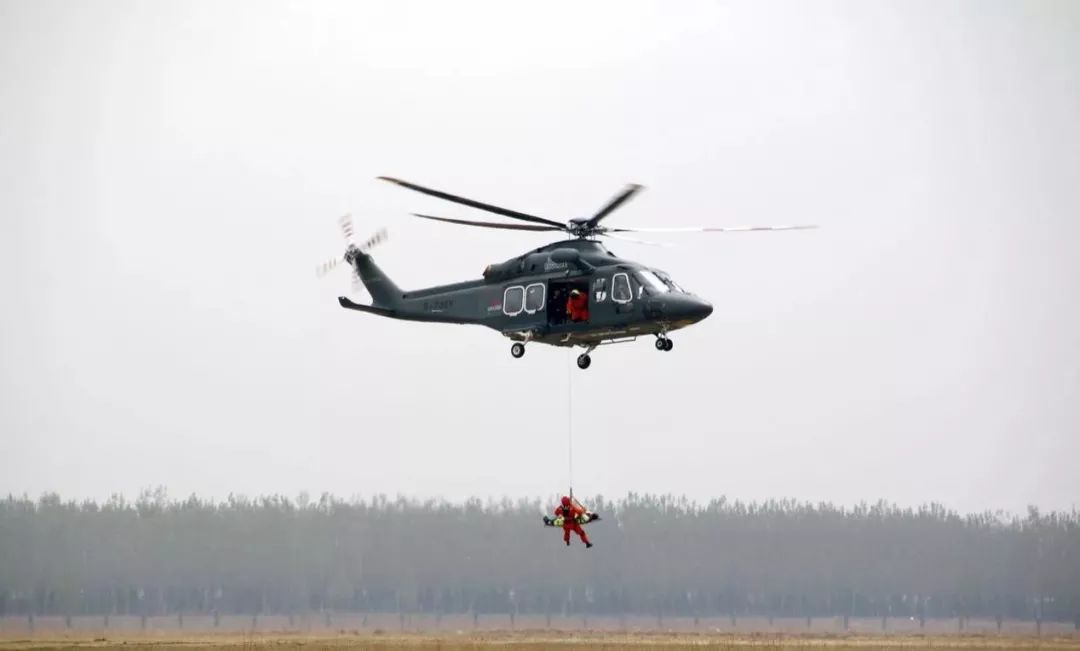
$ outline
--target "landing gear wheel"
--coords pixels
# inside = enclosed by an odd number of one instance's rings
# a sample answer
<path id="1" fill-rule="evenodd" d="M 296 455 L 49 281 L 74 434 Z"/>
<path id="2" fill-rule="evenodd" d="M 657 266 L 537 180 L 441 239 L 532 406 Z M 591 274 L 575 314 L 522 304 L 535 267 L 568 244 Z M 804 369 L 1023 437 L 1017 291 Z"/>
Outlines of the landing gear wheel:
<path id="1" fill-rule="evenodd" d="M 517 358 L 521 358 L 525 353 L 525 348 L 524 344 L 520 343 L 514 343 L 511 348 L 511 353 L 512 357 Z"/>
<path id="2" fill-rule="evenodd" d="M 664 346 L 663 350 L 666 352 L 672 351 L 673 347 L 673 341 L 670 339 L 664 339 Z"/>
<path id="3" fill-rule="evenodd" d="M 581 354 L 577 359 L 577 364 L 580 369 L 587 369 L 591 364 L 591 357 L 587 354 Z"/>
<path id="4" fill-rule="evenodd" d="M 655 342 L 655 346 L 658 351 L 663 351 L 667 350 L 666 338 L 658 337 Z"/>

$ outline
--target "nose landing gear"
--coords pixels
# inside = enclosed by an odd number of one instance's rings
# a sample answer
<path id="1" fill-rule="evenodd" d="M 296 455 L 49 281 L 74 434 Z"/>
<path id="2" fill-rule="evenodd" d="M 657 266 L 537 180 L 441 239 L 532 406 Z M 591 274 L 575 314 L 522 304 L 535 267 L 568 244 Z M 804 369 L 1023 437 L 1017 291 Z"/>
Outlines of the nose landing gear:
<path id="1" fill-rule="evenodd" d="M 672 340 L 665 335 L 659 335 L 656 340 L 655 346 L 658 351 L 670 352 L 673 348 L 673 344 Z"/>
<path id="2" fill-rule="evenodd" d="M 525 354 L 525 347 L 523 343 L 517 342 L 512 345 L 511 350 L 511 354 L 515 359 L 520 358 Z"/>

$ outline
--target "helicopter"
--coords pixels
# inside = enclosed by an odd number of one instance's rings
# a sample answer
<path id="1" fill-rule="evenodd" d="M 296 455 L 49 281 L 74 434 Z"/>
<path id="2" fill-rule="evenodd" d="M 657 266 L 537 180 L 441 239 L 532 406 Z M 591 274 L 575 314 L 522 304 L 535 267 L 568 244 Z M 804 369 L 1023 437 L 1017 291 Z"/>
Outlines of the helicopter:
<path id="1" fill-rule="evenodd" d="M 602 221 L 644 188 L 631 183 L 589 218 L 573 218 L 565 223 L 472 200 L 391 177 L 377 178 L 433 197 L 517 220 L 522 223 L 478 221 L 413 213 L 418 218 L 459 225 L 508 230 L 566 233 L 567 239 L 550 243 L 508 260 L 486 266 L 480 279 L 414 290 L 401 290 L 375 263 L 369 251 L 386 239 L 385 229 L 359 245 L 355 242 L 352 220 L 348 214 L 338 221 L 346 243 L 346 253 L 319 266 L 319 275 L 324 275 L 343 262 L 352 268 L 354 286 L 362 284 L 373 298 L 370 306 L 339 296 L 340 307 L 390 318 L 424 322 L 482 325 L 496 330 L 514 342 L 510 352 L 515 359 L 523 357 L 528 343 L 585 348 L 577 358 L 577 367 L 587 369 L 591 364 L 591 353 L 601 345 L 633 342 L 639 337 L 654 336 L 657 351 L 672 351 L 672 332 L 700 322 L 713 312 L 712 304 L 679 286 L 666 271 L 616 256 L 598 240 L 603 237 L 649 244 L 655 243 L 627 238 L 624 233 L 778 231 L 816 228 L 812 225 L 721 227 L 638 228 L 605 226 Z"/>

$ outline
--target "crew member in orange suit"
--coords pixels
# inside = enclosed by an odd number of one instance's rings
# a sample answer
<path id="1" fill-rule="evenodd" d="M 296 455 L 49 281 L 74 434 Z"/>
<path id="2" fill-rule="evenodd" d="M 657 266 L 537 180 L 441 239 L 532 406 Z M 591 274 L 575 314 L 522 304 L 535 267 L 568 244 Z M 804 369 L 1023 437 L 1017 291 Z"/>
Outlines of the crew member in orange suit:
<path id="1" fill-rule="evenodd" d="M 567 496 L 562 496 L 561 503 L 555 510 L 555 516 L 563 518 L 564 542 L 568 547 L 570 544 L 570 535 L 572 531 L 577 533 L 588 549 L 593 546 L 582 527 L 577 521 L 578 517 L 582 517 L 586 514 L 585 509 L 579 505 L 572 502 L 571 498 Z"/>
<path id="2" fill-rule="evenodd" d="M 589 317 L 588 306 L 588 297 L 584 293 L 574 288 L 570 293 L 567 304 L 567 313 L 571 321 L 576 322 L 582 322 L 587 321 Z"/>

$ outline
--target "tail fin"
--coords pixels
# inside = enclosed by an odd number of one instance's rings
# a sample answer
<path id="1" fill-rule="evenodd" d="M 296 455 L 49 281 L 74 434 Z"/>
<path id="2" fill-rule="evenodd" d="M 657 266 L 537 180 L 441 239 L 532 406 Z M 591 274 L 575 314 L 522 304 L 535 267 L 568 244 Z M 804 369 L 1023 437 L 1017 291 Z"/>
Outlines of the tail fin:
<path id="1" fill-rule="evenodd" d="M 339 224 L 346 247 L 345 255 L 333 258 L 317 268 L 317 275 L 324 276 L 343 262 L 352 267 L 353 291 L 359 293 L 360 283 L 366 286 L 375 303 L 383 308 L 392 308 L 400 304 L 403 295 L 400 290 L 375 264 L 368 253 L 372 249 L 388 239 L 386 228 L 381 229 L 366 241 L 357 244 L 354 238 L 354 229 L 351 215 L 346 214 L 339 219 Z"/>
<path id="2" fill-rule="evenodd" d="M 372 297 L 373 301 L 376 306 L 387 308 L 393 308 L 399 305 L 403 294 L 396 284 L 376 265 L 371 256 L 364 253 L 357 252 L 352 262 L 357 274 Z"/>

